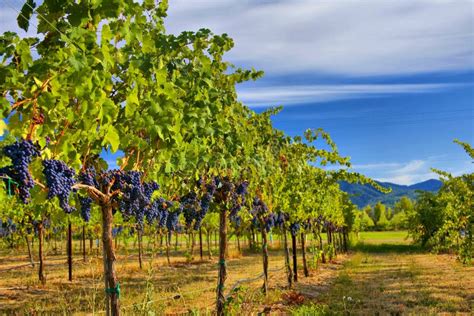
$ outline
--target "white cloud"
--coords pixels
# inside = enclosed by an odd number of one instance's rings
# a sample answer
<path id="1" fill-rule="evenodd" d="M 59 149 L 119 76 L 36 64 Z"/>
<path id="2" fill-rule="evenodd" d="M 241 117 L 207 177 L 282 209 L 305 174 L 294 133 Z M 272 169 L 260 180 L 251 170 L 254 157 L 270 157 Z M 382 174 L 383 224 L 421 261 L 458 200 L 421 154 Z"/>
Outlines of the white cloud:
<path id="1" fill-rule="evenodd" d="M 431 179 L 439 177 L 430 170 L 430 165 L 429 161 L 425 160 L 413 160 L 405 163 L 389 163 L 375 164 L 371 165 L 371 169 L 377 169 L 375 179 L 382 182 L 389 182 L 404 185 L 408 185 Z"/>
<path id="2" fill-rule="evenodd" d="M 474 2 L 470 0 L 362 0 L 358 1 L 340 0 L 327 1 L 317 0 L 174 0 L 170 2 L 169 16 L 165 21 L 170 32 L 175 33 L 186 30 L 195 30 L 205 27 L 217 33 L 227 33 L 235 39 L 236 46 L 229 54 L 228 58 L 237 64 L 251 66 L 276 74 L 309 72 L 339 74 L 350 76 L 412 74 L 417 73 L 447 71 L 470 70 L 474 69 Z M 12 0 L 0 2 L 0 33 L 9 30 L 17 31 L 16 18 L 21 4 Z"/>
<path id="3" fill-rule="evenodd" d="M 264 107 L 280 105 L 286 105 L 284 106 L 299 104 L 324 102 L 345 99 L 351 99 L 365 97 L 374 97 L 392 94 L 425 93 L 435 92 L 457 87 L 459 84 L 448 84 L 441 83 L 437 84 L 355 84 L 333 85 L 316 85 L 278 86 L 254 87 L 239 88 L 239 97 L 243 102 L 252 107 Z"/>
<path id="4" fill-rule="evenodd" d="M 251 65 L 273 73 L 314 72 L 340 74 L 352 76 L 405 74 L 472 69 L 474 65 L 474 2 L 469 0 L 438 1 L 434 0 L 403 0 L 391 1 L 383 0 L 339 1 L 303 0 L 256 1 L 246 0 L 170 0 L 169 18 L 166 23 L 170 31 L 174 33 L 185 30 L 196 30 L 204 26 L 218 33 L 227 33 L 235 39 L 236 46 L 229 55 L 230 59 L 238 64 Z"/>
<path id="5" fill-rule="evenodd" d="M 352 165 L 353 170 L 354 169 L 361 170 L 376 170 L 390 168 L 396 168 L 401 166 L 403 164 L 397 163 L 376 163 L 372 164 L 360 164 Z"/>
<path id="6" fill-rule="evenodd" d="M 383 182 L 389 182 L 404 185 L 409 185 L 424 181 L 431 179 L 438 179 L 439 175 L 433 172 L 431 168 L 436 168 L 447 171 L 456 176 L 467 173 L 471 173 L 474 172 L 474 165 L 468 160 L 461 159 L 463 163 L 457 163 L 455 168 L 452 166 L 448 167 L 442 166 L 446 161 L 437 156 L 432 156 L 424 160 L 418 159 L 402 163 L 400 162 L 385 162 L 369 164 L 353 165 L 352 167 L 355 171 L 359 171 L 376 180 Z M 451 162 L 456 161 L 454 158 Z"/>

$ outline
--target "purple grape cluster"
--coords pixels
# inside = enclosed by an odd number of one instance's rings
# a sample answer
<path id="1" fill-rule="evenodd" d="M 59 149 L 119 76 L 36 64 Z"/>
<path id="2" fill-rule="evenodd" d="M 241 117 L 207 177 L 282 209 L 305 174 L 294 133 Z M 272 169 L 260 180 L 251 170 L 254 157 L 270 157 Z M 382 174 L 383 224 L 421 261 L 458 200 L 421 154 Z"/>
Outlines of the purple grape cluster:
<path id="1" fill-rule="evenodd" d="M 263 217 L 263 219 L 264 229 L 268 232 L 275 226 L 276 218 L 276 217 L 275 213 L 270 213 Z"/>
<path id="2" fill-rule="evenodd" d="M 116 237 L 123 232 L 123 227 L 121 226 L 116 227 L 112 228 L 112 235 L 114 239 Z"/>
<path id="3" fill-rule="evenodd" d="M 93 200 L 89 197 L 88 196 L 86 197 L 79 197 L 79 199 L 81 210 L 81 216 L 85 222 L 89 222 L 91 217 L 91 209 Z"/>
<path id="4" fill-rule="evenodd" d="M 201 227 L 203 220 L 209 209 L 212 201 L 218 189 L 227 190 L 224 186 L 224 182 L 217 177 L 213 177 L 210 182 L 204 185 L 204 181 L 201 177 L 197 182 L 198 190 L 201 190 L 199 196 L 194 190 L 183 196 L 180 200 L 185 220 L 185 225 L 187 229 L 193 228 L 191 229 L 197 230 Z"/>
<path id="5" fill-rule="evenodd" d="M 249 185 L 248 181 L 241 181 L 236 187 L 233 193 L 232 194 L 232 205 L 230 211 L 229 217 L 231 221 L 236 227 L 240 227 L 241 223 L 242 223 L 242 219 L 238 214 L 238 213 L 242 208 L 246 201 L 246 196 L 248 192 L 248 185 Z"/>
<path id="6" fill-rule="evenodd" d="M 160 197 L 152 202 L 150 205 L 148 210 L 146 214 L 147 219 L 150 224 L 156 221 L 159 227 L 163 227 L 166 225 L 166 221 L 168 216 L 168 209 L 172 207 L 174 204 L 170 201 L 165 200 L 164 198 Z"/>
<path id="7" fill-rule="evenodd" d="M 97 188 L 99 187 L 97 179 L 97 175 L 96 171 L 94 167 L 88 167 L 87 169 L 81 170 L 78 176 L 78 181 L 83 184 Z"/>
<path id="8" fill-rule="evenodd" d="M 192 225 L 197 217 L 197 204 L 198 200 L 197 195 L 194 191 L 192 191 L 181 197 L 180 201 L 183 209 L 183 213 L 185 221 L 186 228 L 189 229 Z"/>
<path id="9" fill-rule="evenodd" d="M 200 208 L 200 212 L 197 212 L 195 220 L 194 229 L 197 230 L 201 227 L 203 220 L 205 216 L 209 210 L 212 200 L 213 201 L 215 193 L 216 193 L 218 180 L 215 179 L 217 178 L 213 178 L 210 182 L 205 185 L 205 191 L 202 193 L 201 198 L 199 204 Z"/>
<path id="10" fill-rule="evenodd" d="M 223 202 L 225 202 L 230 195 L 234 190 L 234 185 L 230 179 L 229 177 L 221 177 L 217 176 L 212 179 L 212 181 L 216 188 L 215 191 L 216 191 L 218 200 L 217 201 L 218 203 Z"/>
<path id="11" fill-rule="evenodd" d="M 179 216 L 183 209 L 181 204 L 178 209 L 179 210 L 177 210 L 173 212 L 169 212 L 166 221 L 166 227 L 170 232 L 173 231 L 180 231 L 179 222 Z"/>
<path id="12" fill-rule="evenodd" d="M 83 184 L 97 188 L 99 187 L 97 179 L 97 175 L 96 171 L 94 167 L 89 167 L 80 171 L 78 177 L 78 181 Z M 79 200 L 81 208 L 81 216 L 85 222 L 89 222 L 91 217 L 91 209 L 93 201 L 89 196 L 84 197 L 80 196 Z"/>
<path id="13" fill-rule="evenodd" d="M 268 212 L 268 208 L 266 204 L 259 198 L 257 197 L 255 197 L 252 204 L 253 207 L 251 213 L 254 215 L 264 215 Z"/>
<path id="14" fill-rule="evenodd" d="M 46 185 L 48 188 L 48 200 L 58 196 L 60 207 L 68 214 L 72 213 L 75 209 L 69 205 L 69 196 L 72 190 L 73 190 L 72 186 L 76 183 L 75 172 L 73 169 L 68 167 L 63 161 L 57 160 L 43 160 L 43 173 L 46 179 Z"/>
<path id="15" fill-rule="evenodd" d="M 11 165 L 1 168 L 0 169 L 0 175 L 9 178 L 15 182 L 19 193 L 19 197 L 24 204 L 28 203 L 31 196 L 30 191 L 34 186 L 34 181 L 29 171 L 28 167 L 34 157 L 40 156 L 40 153 L 37 147 L 29 140 L 22 140 L 14 143 L 3 148 L 3 153 L 11 159 Z M 5 180 L 6 183 L 9 180 Z"/>
<path id="16" fill-rule="evenodd" d="M 210 207 L 210 204 L 213 198 L 213 195 L 209 192 L 207 192 L 202 195 L 199 205 L 200 203 L 200 212 L 197 212 L 194 227 L 195 230 L 198 230 L 200 227 L 204 218 L 208 211 Z"/>
<path id="17" fill-rule="evenodd" d="M 17 228 L 17 226 L 13 221 L 13 220 L 9 218 L 7 221 L 3 222 L 0 218 L 0 237 L 5 237 L 11 235 L 16 232 Z"/>
<path id="18" fill-rule="evenodd" d="M 145 197 L 147 201 L 151 201 L 152 196 L 155 191 L 159 190 L 160 186 L 155 181 L 151 181 L 143 184 L 143 189 Z"/>
<path id="19" fill-rule="evenodd" d="M 292 236 L 296 236 L 296 235 L 300 229 L 301 228 L 299 223 L 295 222 L 293 223 L 291 223 L 289 229 L 290 227 L 290 232 Z"/>
<path id="20" fill-rule="evenodd" d="M 280 211 L 280 212 L 277 213 L 275 217 L 275 227 L 279 227 L 282 228 L 289 219 L 289 215 L 286 213 Z"/>
<path id="21" fill-rule="evenodd" d="M 122 193 L 121 196 L 117 195 L 115 199 L 119 206 L 119 210 L 126 220 L 134 217 L 138 225 L 141 230 L 143 227 L 146 214 L 150 209 L 151 202 L 150 200 L 153 192 L 159 188 L 158 184 L 155 182 L 151 182 L 143 184 L 141 183 L 142 172 L 134 171 L 110 170 L 103 174 L 101 178 L 101 182 L 103 186 L 108 186 L 111 182 L 113 183 L 111 187 L 112 191 L 118 190 Z"/>
<path id="22" fill-rule="evenodd" d="M 324 222 L 324 226 L 325 225 L 327 230 L 330 231 L 334 231 L 336 229 L 336 225 L 331 221 L 329 220 L 325 220 Z"/>

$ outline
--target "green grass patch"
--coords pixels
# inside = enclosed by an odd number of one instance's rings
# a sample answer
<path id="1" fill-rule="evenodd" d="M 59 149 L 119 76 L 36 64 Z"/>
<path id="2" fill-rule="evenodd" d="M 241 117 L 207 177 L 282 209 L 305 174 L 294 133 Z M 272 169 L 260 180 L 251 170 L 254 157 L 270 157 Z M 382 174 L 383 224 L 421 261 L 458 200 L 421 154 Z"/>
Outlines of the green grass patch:
<path id="1" fill-rule="evenodd" d="M 291 310 L 291 315 L 296 316 L 320 316 L 337 315 L 336 313 L 332 312 L 330 308 L 326 305 L 314 304 L 308 304 L 310 305 L 306 305 L 300 306 Z"/>
<path id="2" fill-rule="evenodd" d="M 395 243 L 409 243 L 411 240 L 408 239 L 408 231 L 375 231 L 373 232 L 359 232 L 359 240 L 367 243 L 371 242 L 372 243 L 382 243 L 386 242 Z"/>

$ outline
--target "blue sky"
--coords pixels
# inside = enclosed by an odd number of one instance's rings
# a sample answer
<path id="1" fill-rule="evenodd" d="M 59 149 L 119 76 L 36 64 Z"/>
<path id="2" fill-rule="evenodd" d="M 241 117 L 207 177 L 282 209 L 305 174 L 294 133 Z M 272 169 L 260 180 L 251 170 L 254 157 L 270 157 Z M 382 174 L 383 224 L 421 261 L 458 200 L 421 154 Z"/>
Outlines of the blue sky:
<path id="1" fill-rule="evenodd" d="M 226 57 L 237 66 L 258 68 L 265 71 L 265 77 L 259 81 L 242 84 L 238 88 L 240 99 L 258 112 L 270 106 L 284 105 L 284 110 L 274 118 L 275 126 L 291 135 L 301 134 L 305 129 L 322 127 L 331 134 L 341 153 L 352 158 L 354 169 L 376 179 L 403 184 L 410 184 L 436 177 L 429 169 L 433 167 L 458 174 L 473 171 L 474 167 L 460 147 L 451 142 L 455 137 L 474 144 L 474 1 L 468 0 L 358 0 L 170 0 L 169 16 L 166 23 L 169 32 L 174 33 L 206 27 L 217 33 L 228 33 L 235 41 L 235 47 Z M 21 0 L 1 0 L 0 5 L 0 31 L 17 30 L 15 9 L 20 7 Z"/>
<path id="2" fill-rule="evenodd" d="M 327 1 L 313 0 L 171 0 L 167 24 L 169 31 L 195 30 L 205 26 L 217 33 L 228 33 L 235 41 L 235 47 L 228 57 L 235 65 L 265 70 L 265 77 L 257 82 L 246 83 L 238 87 L 240 99 L 259 112 L 270 106 L 284 105 L 283 111 L 273 119 L 276 126 L 291 135 L 301 134 L 305 129 L 322 127 L 331 134 L 342 154 L 351 157 L 355 170 L 380 180 L 404 184 L 410 184 L 436 177 L 430 170 L 431 166 L 456 173 L 473 172 L 473 165 L 460 147 L 452 142 L 455 137 L 474 144 L 474 2 L 461 0 L 449 1 L 423 0 L 362 0 L 358 1 L 340 0 Z"/>

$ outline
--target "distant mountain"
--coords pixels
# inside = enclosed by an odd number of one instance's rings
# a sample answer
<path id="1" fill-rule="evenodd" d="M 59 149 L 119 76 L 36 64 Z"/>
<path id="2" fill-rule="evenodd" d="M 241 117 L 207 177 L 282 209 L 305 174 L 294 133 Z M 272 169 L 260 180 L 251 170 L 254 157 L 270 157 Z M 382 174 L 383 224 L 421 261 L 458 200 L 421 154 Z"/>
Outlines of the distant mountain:
<path id="1" fill-rule="evenodd" d="M 425 181 L 409 186 L 410 189 L 416 190 L 420 190 L 427 191 L 436 192 L 441 188 L 442 184 L 442 182 L 438 180 L 434 179 L 430 179 L 430 180 Z"/>
<path id="2" fill-rule="evenodd" d="M 360 208 L 362 208 L 368 205 L 373 205 L 380 201 L 381 202 L 389 206 L 393 206 L 401 197 L 406 196 L 412 199 L 417 199 L 417 190 L 424 191 L 436 192 L 441 188 L 442 182 L 434 179 L 431 179 L 426 181 L 414 184 L 409 186 L 396 184 L 387 182 L 376 182 L 383 187 L 389 187 L 393 190 L 387 194 L 382 193 L 373 188 L 372 186 L 368 185 L 353 184 L 342 181 L 339 183 L 342 190 L 350 194 L 352 202 Z"/>

